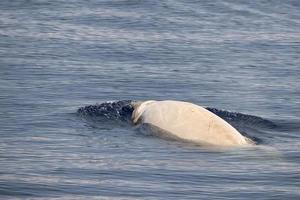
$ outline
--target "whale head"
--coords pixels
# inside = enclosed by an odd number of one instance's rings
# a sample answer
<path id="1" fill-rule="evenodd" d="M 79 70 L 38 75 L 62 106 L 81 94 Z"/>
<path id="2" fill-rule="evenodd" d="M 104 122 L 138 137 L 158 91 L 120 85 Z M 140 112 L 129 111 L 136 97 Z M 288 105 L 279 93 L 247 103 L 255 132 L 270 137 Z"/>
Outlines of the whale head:
<path id="1" fill-rule="evenodd" d="M 152 103 L 156 101 L 153 100 L 149 100 L 147 101 L 143 101 L 145 102 L 141 101 L 133 102 L 132 105 L 134 109 L 133 114 L 132 112 L 132 116 L 131 118 L 134 125 L 138 124 L 141 119 L 140 119 L 142 114 L 144 111 L 147 105 L 151 104 Z"/>

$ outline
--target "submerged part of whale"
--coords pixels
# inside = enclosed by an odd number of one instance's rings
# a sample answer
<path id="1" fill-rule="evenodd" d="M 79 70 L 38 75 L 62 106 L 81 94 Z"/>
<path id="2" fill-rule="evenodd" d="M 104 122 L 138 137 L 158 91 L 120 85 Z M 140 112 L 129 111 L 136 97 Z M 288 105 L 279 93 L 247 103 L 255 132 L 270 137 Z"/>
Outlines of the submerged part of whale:
<path id="1" fill-rule="evenodd" d="M 179 101 L 172 101 L 169 100 L 165 101 L 156 101 L 132 102 L 133 107 L 132 120 L 135 125 L 143 125 L 150 127 L 151 131 L 159 132 L 160 136 L 177 138 L 201 144 L 203 144 L 226 146 L 247 145 L 255 143 L 252 140 L 242 135 L 228 123 L 218 116 L 202 107 L 191 103 Z"/>

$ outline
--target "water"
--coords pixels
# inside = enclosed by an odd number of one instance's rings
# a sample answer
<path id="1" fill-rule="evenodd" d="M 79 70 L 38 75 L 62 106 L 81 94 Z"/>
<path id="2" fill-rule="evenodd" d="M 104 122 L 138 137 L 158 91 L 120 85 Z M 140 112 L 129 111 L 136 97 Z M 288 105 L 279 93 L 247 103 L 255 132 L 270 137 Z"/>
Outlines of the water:
<path id="1" fill-rule="evenodd" d="M 188 1 L 170 0 L 166 1 L 76 0 L 69 1 L 25 0 L 10 1 L 1 0 L 0 8 L 0 199 L 7 199 L 216 199 L 300 199 L 300 88 L 300 45 L 300 4 L 297 0 L 277 1 Z M 81 107 L 126 99 L 130 100 L 167 99 L 182 100 L 209 107 L 230 122 L 242 132 L 257 140 L 258 146 L 251 148 L 220 149 L 204 147 L 184 142 L 166 140 L 142 133 L 114 114 L 116 110 L 112 109 L 107 115 L 83 116 L 76 111 Z"/>

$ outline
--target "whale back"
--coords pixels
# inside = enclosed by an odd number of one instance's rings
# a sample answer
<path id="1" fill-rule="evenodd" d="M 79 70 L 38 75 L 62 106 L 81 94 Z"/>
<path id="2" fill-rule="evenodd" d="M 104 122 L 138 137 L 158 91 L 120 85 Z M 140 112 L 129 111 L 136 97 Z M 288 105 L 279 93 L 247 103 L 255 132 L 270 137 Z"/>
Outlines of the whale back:
<path id="1" fill-rule="evenodd" d="M 191 103 L 178 101 L 171 101 L 149 101 L 137 103 L 132 116 L 133 124 L 147 124 L 154 127 L 158 127 L 154 130 L 162 130 L 163 132 L 167 132 L 175 137 L 199 143 L 227 146 L 249 144 L 250 140 L 242 135 L 228 123 L 221 118 L 202 107 Z"/>

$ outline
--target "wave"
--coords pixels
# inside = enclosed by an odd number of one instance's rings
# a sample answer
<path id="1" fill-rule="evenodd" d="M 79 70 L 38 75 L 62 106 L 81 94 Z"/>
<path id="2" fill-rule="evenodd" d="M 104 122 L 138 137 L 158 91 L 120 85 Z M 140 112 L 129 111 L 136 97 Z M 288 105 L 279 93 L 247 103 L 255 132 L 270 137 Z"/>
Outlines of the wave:
<path id="1" fill-rule="evenodd" d="M 233 125 L 246 126 L 250 126 L 255 125 L 256 127 L 267 128 L 274 129 L 272 128 L 277 128 L 277 125 L 273 122 L 267 119 L 260 117 L 252 115 L 244 114 L 237 112 L 232 112 L 220 109 L 208 107 L 206 107 L 206 109 L 213 113 L 217 115 L 229 123 Z"/>
<path id="2" fill-rule="evenodd" d="M 133 101 L 129 100 L 124 100 L 120 101 L 110 101 L 99 104 L 85 106 L 78 109 L 77 112 L 81 117 L 88 119 L 94 119 L 94 121 L 106 119 L 115 121 L 126 122 L 130 122 L 131 116 L 133 111 L 133 107 L 131 103 Z"/>

